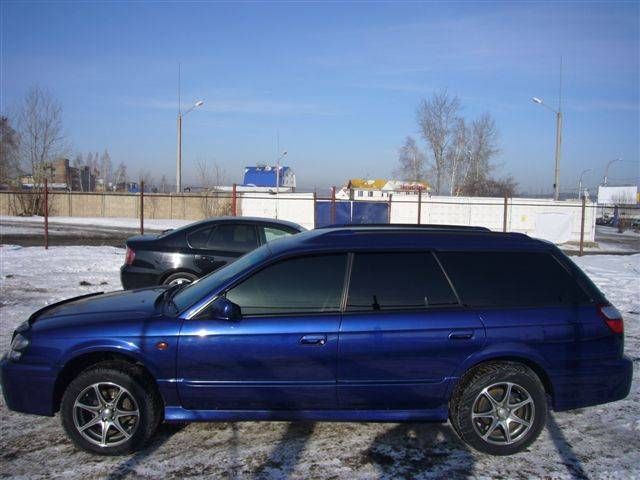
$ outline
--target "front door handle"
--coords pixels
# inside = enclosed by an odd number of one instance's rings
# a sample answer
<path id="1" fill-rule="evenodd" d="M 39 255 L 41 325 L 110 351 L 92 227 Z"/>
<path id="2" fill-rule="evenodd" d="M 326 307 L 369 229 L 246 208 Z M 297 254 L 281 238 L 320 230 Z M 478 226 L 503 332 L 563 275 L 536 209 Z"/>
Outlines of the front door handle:
<path id="1" fill-rule="evenodd" d="M 326 344 L 327 339 L 326 335 L 305 335 L 300 339 L 300 343 L 304 345 L 308 345 L 312 346 L 313 345 L 322 346 Z"/>
<path id="2" fill-rule="evenodd" d="M 474 334 L 475 333 L 471 330 L 460 330 L 456 331 L 452 331 L 449 335 L 449 339 L 452 340 L 467 340 L 472 338 Z"/>

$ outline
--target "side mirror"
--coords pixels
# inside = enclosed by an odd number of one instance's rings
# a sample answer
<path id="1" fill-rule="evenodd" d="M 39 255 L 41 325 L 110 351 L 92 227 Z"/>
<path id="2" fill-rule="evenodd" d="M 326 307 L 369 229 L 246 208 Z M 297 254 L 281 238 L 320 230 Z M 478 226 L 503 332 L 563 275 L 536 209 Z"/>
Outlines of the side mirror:
<path id="1" fill-rule="evenodd" d="M 241 319 L 241 310 L 240 306 L 230 301 L 224 297 L 219 297 L 213 302 L 211 310 L 211 317 L 214 319 L 219 319 L 233 321 L 237 321 Z"/>

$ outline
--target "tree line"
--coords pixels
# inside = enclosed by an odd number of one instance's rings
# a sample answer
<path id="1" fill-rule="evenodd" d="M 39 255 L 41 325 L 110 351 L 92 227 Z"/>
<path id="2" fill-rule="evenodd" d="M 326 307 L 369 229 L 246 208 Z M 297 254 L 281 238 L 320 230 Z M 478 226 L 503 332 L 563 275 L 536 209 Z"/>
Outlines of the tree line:
<path id="1" fill-rule="evenodd" d="M 34 186 L 41 185 L 50 173 L 51 162 L 61 158 L 68 158 L 72 150 L 64 131 L 61 105 L 51 93 L 38 87 L 32 87 L 28 91 L 12 119 L 4 115 L 0 116 L 0 184 L 9 185 L 15 182 L 20 175 L 32 175 Z M 109 152 L 106 148 L 102 154 L 90 152 L 85 154 L 77 153 L 71 163 L 72 167 L 81 168 L 87 166 L 96 177 L 104 180 L 105 186 L 111 183 L 116 184 L 128 181 L 127 166 L 121 161 L 114 169 Z"/>
<path id="2" fill-rule="evenodd" d="M 419 134 L 426 146 L 424 151 L 413 136 L 407 136 L 398 153 L 398 167 L 394 174 L 406 181 L 428 181 L 435 195 L 466 196 L 511 196 L 516 193 L 517 184 L 511 176 L 500 178 L 495 177 L 496 166 L 493 161 L 499 152 L 499 136 L 495 121 L 489 113 L 483 113 L 477 119 L 469 120 L 461 115 L 462 106 L 459 98 L 443 90 L 421 101 L 416 111 L 416 121 Z"/>

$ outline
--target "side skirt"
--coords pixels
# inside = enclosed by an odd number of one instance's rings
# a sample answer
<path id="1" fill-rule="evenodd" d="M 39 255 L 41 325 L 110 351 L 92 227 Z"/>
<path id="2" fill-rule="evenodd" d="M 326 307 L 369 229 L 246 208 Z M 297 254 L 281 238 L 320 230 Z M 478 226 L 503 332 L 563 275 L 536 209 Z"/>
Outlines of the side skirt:
<path id="1" fill-rule="evenodd" d="M 226 421 L 331 421 L 360 422 L 366 421 L 375 422 L 409 422 L 413 421 L 434 422 L 446 422 L 448 418 L 447 408 L 427 410 L 290 410 L 188 410 L 181 407 L 169 406 L 165 408 L 165 422 L 203 422 Z"/>

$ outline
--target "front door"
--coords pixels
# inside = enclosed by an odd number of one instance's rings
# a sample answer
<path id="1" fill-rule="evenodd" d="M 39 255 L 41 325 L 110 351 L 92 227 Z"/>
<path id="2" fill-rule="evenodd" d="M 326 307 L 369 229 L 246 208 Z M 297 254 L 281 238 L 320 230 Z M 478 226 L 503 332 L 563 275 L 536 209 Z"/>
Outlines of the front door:
<path id="1" fill-rule="evenodd" d="M 482 347 L 485 340 L 485 330 L 477 314 L 460 306 L 457 298 L 434 256 L 430 252 L 387 253 L 355 253 L 346 307 L 339 334 L 338 373 L 338 398 L 341 409 L 435 409 L 444 407 L 449 378 L 464 359 Z"/>
<path id="2" fill-rule="evenodd" d="M 242 318 L 236 321 L 208 319 L 205 311 L 198 319 L 185 320 L 180 335 L 178 351 L 178 363 L 179 393 L 183 406 L 188 409 L 261 410 L 288 410 L 333 409 L 337 407 L 336 392 L 336 362 L 341 299 L 346 265 L 346 254 L 290 258 L 271 264 L 228 290 L 225 294 L 228 299 L 240 306 Z"/>

